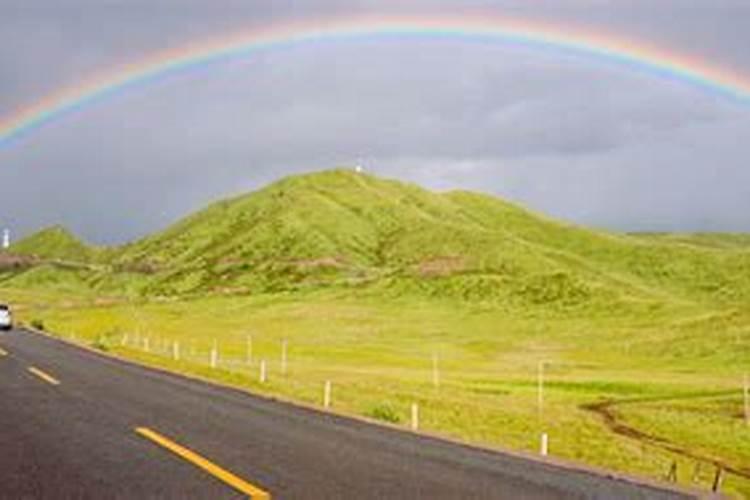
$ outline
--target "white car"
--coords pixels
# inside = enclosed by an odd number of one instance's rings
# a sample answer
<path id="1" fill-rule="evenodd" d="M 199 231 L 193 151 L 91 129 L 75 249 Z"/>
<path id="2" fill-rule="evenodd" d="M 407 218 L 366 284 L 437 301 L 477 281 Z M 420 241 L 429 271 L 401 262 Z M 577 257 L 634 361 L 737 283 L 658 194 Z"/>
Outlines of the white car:
<path id="1" fill-rule="evenodd" d="M 0 329 L 4 330 L 8 330 L 12 329 L 13 325 L 12 316 L 9 306 L 4 304 L 0 304 Z"/>

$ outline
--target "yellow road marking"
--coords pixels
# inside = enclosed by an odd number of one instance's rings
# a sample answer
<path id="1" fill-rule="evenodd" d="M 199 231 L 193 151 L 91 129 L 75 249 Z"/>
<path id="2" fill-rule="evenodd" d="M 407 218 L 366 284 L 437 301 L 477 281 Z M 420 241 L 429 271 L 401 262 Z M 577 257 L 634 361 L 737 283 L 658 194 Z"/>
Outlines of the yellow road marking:
<path id="1" fill-rule="evenodd" d="M 211 462 L 207 459 L 190 450 L 147 428 L 143 427 L 136 427 L 135 432 L 144 437 L 176 454 L 185 460 L 202 469 L 230 486 L 254 499 L 261 500 L 270 500 L 271 497 L 269 493 L 249 483 L 228 471 Z"/>
<path id="2" fill-rule="evenodd" d="M 61 382 L 50 375 L 39 369 L 35 367 L 28 367 L 28 371 L 48 383 L 52 385 L 59 385 Z"/>
<path id="3" fill-rule="evenodd" d="M 0 357 L 5 356 L 9 355 L 7 354 L 9 353 L 2 348 L 0 348 Z"/>

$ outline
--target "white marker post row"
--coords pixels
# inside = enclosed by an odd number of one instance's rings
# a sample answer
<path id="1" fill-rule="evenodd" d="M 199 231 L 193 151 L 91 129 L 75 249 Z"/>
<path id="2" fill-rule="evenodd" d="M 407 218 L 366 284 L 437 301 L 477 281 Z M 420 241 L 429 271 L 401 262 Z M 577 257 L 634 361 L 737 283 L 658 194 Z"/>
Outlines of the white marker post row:
<path id="1" fill-rule="evenodd" d="M 538 409 L 540 424 L 543 420 L 544 362 L 540 362 L 538 366 Z M 750 426 L 750 378 L 746 374 L 743 381 L 744 408 L 746 420 Z M 440 382 L 438 356 L 435 352 L 432 358 L 432 379 L 434 387 L 438 389 Z M 281 349 L 281 373 L 286 374 L 288 366 L 288 341 L 283 339 Z M 419 428 L 419 406 L 412 402 L 411 409 L 410 428 L 416 432 Z M 331 407 L 332 387 L 331 381 L 327 380 L 324 385 L 323 402 L 323 407 L 327 409 Z M 547 432 L 541 432 L 540 437 L 540 455 L 547 456 L 549 449 L 549 438 Z M 210 354 L 210 366 L 216 369 L 218 365 L 218 344 L 215 339 Z M 267 365 L 266 360 L 261 360 L 259 364 L 259 383 L 267 383 Z M 251 365 L 253 361 L 253 348 L 252 337 L 248 335 L 246 346 L 246 362 Z M 149 351 L 150 347 L 149 337 L 143 337 L 136 335 L 134 341 L 136 345 L 142 343 L 144 351 Z M 180 343 L 175 340 L 172 344 L 172 356 L 175 361 L 181 358 Z M 129 339 L 127 333 L 122 336 L 122 344 L 127 346 Z"/>

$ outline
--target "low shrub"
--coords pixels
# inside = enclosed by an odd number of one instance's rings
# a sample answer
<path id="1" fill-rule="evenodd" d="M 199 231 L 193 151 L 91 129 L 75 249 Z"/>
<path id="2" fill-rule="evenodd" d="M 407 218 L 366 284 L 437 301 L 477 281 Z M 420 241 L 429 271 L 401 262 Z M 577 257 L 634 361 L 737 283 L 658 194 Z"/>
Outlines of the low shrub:
<path id="1" fill-rule="evenodd" d="M 366 414 L 366 415 L 375 419 L 391 423 L 399 423 L 401 419 L 396 411 L 393 406 L 388 403 L 382 403 L 384 404 L 379 404 L 371 408 Z"/>

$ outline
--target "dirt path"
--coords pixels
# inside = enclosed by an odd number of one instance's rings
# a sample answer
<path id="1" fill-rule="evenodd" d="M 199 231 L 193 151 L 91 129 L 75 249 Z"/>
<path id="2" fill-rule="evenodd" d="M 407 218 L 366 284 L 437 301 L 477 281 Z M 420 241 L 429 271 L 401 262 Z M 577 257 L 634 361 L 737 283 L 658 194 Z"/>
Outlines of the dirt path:
<path id="1" fill-rule="evenodd" d="M 656 402 L 683 399 L 695 399 L 722 396 L 734 394 L 734 390 L 670 397 L 648 398 L 640 398 L 621 400 L 608 400 L 580 405 L 581 409 L 592 412 L 600 416 L 609 429 L 616 434 L 672 452 L 691 459 L 721 468 L 728 472 L 750 480 L 750 467 L 732 464 L 719 457 L 710 456 L 694 450 L 685 445 L 674 442 L 662 437 L 650 434 L 631 426 L 619 419 L 614 407 L 625 404 L 635 404 L 647 402 Z"/>

